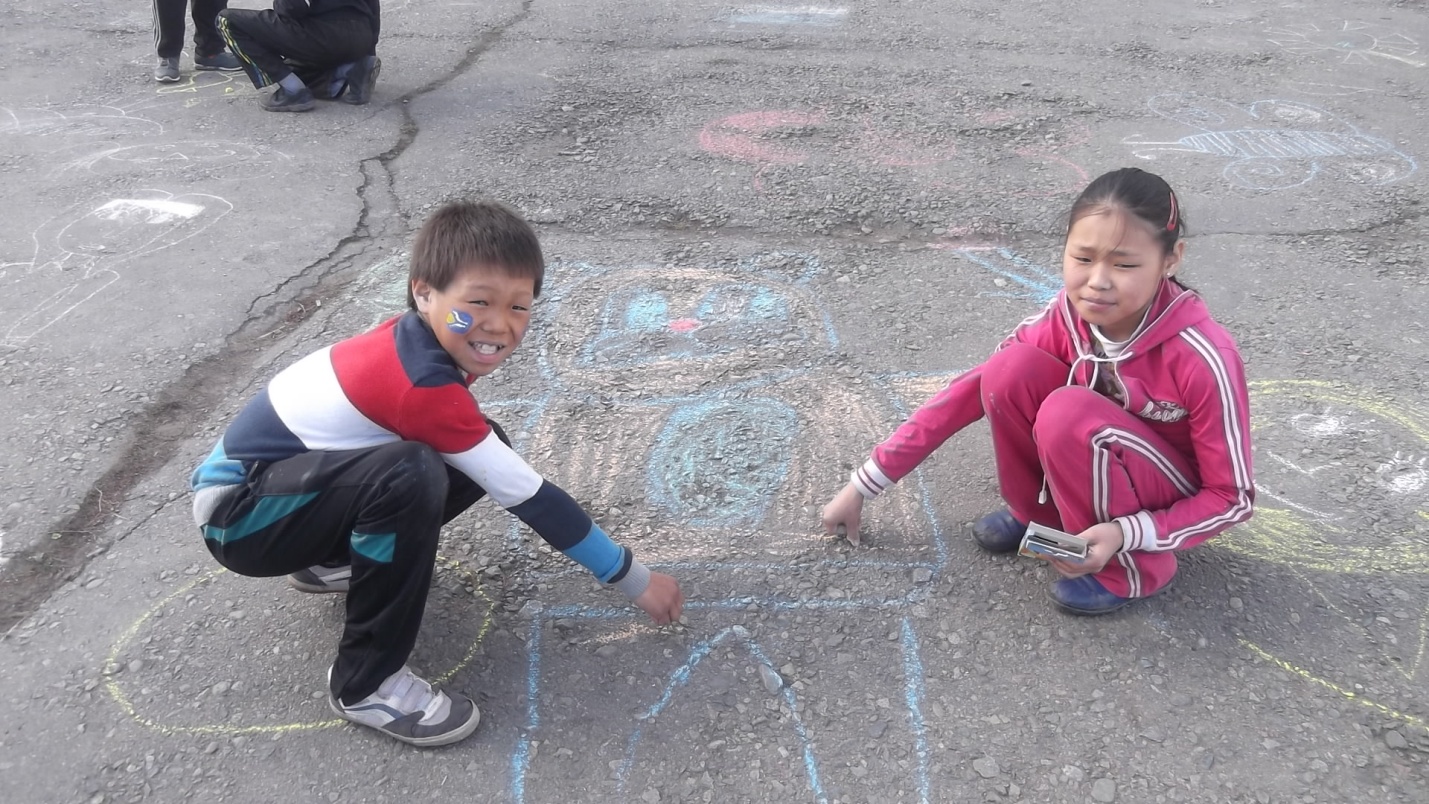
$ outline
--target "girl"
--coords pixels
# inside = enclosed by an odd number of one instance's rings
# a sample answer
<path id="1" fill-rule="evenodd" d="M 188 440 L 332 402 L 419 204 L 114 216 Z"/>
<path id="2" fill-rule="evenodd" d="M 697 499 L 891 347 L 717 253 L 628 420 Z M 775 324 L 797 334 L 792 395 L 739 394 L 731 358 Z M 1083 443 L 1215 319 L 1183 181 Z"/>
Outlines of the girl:
<path id="1" fill-rule="evenodd" d="M 1008 509 L 989 514 L 972 526 L 973 540 L 990 553 L 1015 551 L 1030 521 L 1080 535 L 1090 546 L 1084 561 L 1050 560 L 1062 577 L 1049 590 L 1057 606 L 1076 615 L 1104 614 L 1165 589 L 1177 569 L 1174 551 L 1188 549 L 1250 517 L 1253 505 L 1248 397 L 1242 362 L 1232 337 L 1212 320 L 1201 298 L 1176 279 L 1184 254 L 1184 222 L 1174 193 L 1162 178 L 1133 167 L 1101 175 L 1082 192 L 1070 211 L 1063 260 L 1064 289 L 1042 312 L 1022 323 L 985 363 L 959 376 L 911 416 L 853 474 L 848 485 L 823 508 L 822 523 L 831 534 L 841 527 L 857 537 L 863 504 L 906 475 L 952 435 L 986 415 L 991 426 L 1000 490 Z"/>

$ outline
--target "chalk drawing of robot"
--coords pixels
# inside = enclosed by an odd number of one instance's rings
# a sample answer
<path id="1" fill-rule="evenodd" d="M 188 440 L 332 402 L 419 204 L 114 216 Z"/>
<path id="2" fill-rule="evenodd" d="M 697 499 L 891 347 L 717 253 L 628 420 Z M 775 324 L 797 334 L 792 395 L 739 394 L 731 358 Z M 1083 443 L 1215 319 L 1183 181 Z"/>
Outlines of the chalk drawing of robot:
<path id="1" fill-rule="evenodd" d="M 1299 186 L 1324 175 L 1364 184 L 1382 185 L 1399 181 L 1417 172 L 1417 162 L 1387 140 L 1367 134 L 1325 110 L 1295 101 L 1262 100 L 1243 107 L 1212 98 L 1189 93 L 1158 95 L 1147 103 L 1156 115 L 1202 131 L 1173 141 L 1145 141 L 1133 137 L 1123 140 L 1139 158 L 1153 159 L 1165 152 L 1209 154 L 1231 160 L 1222 172 L 1226 179 L 1241 187 L 1258 190 L 1281 190 Z"/>
<path id="2" fill-rule="evenodd" d="M 7 307 L 2 342 L 11 347 L 23 346 L 38 334 L 71 314 L 76 308 L 121 278 L 117 269 L 139 257 L 151 254 L 199 234 L 233 209 L 231 204 L 218 196 L 196 193 L 176 195 L 162 190 L 140 190 L 121 198 L 79 204 L 44 223 L 32 235 L 35 246 L 31 261 L 0 264 L 0 281 L 6 288 Z"/>
<path id="3" fill-rule="evenodd" d="M 794 687 L 779 675 L 791 645 L 739 626 L 740 613 L 749 607 L 800 614 L 823 639 L 844 610 L 880 610 L 897 620 L 916 592 L 910 586 L 889 599 L 865 599 L 863 578 L 908 578 L 911 570 L 940 573 L 946 557 L 941 532 L 919 478 L 885 501 L 873 539 L 880 549 L 823 557 L 830 546 L 807 507 L 819 503 L 843 481 L 838 467 L 852 444 L 871 445 L 901 417 L 888 389 L 828 381 L 825 365 L 838 346 L 837 335 L 810 282 L 823 271 L 816 256 L 792 252 L 766 252 L 743 259 L 696 266 L 619 268 L 570 263 L 552 298 L 562 331 L 583 335 L 579 344 L 554 339 L 540 347 L 542 368 L 553 391 L 524 450 L 539 462 L 558 454 L 556 476 L 597 514 L 617 506 L 657 537 L 631 543 L 645 562 L 701 583 L 701 597 L 686 607 L 708 624 L 728 623 L 694 643 L 683 661 L 656 671 L 656 690 L 634 701 L 640 708 L 611 767 L 621 801 L 640 796 L 650 764 L 688 753 L 673 736 L 703 720 L 707 703 L 753 690 L 771 714 L 765 738 L 739 748 L 792 788 L 789 800 L 828 801 L 824 783 L 848 773 L 848 757 L 824 757 L 805 727 L 805 706 L 817 712 L 830 694 L 828 686 Z M 540 800 L 548 793 L 530 744 L 570 730 L 561 725 L 576 716 L 557 707 L 544 713 L 546 680 L 593 672 L 598 657 L 561 650 L 542 656 L 540 623 L 531 630 L 530 723 L 514 759 L 513 800 Z M 905 618 L 901 639 L 890 643 L 883 629 L 866 642 L 887 647 L 887 666 L 905 669 L 896 738 L 926 757 L 919 703 L 923 681 L 916 637 Z M 581 637 L 618 639 L 632 627 L 629 610 L 566 605 L 544 611 L 544 620 L 582 619 Z M 790 575 L 809 561 L 838 563 L 842 588 L 767 585 L 769 573 Z M 887 783 L 907 786 L 909 772 L 927 801 L 926 766 L 907 771 L 889 769 Z"/>

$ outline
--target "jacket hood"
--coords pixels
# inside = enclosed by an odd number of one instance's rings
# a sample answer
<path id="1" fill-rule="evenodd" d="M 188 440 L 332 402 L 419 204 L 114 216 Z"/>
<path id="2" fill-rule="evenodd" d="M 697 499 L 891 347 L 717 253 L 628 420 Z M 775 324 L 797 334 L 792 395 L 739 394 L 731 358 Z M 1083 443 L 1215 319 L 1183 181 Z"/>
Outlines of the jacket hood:
<path id="1" fill-rule="evenodd" d="M 1151 350 L 1185 330 L 1209 318 L 1209 312 L 1202 298 L 1194 292 L 1166 278 L 1163 282 L 1149 309 L 1144 322 L 1128 342 L 1119 357 L 1112 359 L 1097 356 L 1092 347 L 1093 337 L 1089 325 L 1076 314 L 1064 290 L 1059 292 L 1058 305 L 1062 320 L 1074 342 L 1078 357 L 1069 375 L 1069 382 L 1075 381 L 1090 386 L 1095 383 L 1094 374 L 1099 363 L 1120 363 Z"/>

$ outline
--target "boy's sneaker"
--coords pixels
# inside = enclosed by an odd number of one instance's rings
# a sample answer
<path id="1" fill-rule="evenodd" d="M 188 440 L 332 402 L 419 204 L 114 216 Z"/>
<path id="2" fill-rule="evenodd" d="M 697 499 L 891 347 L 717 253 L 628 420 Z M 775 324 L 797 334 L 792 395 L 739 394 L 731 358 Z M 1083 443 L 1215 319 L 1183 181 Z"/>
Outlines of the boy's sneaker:
<path id="1" fill-rule="evenodd" d="M 310 593 L 345 593 L 349 591 L 351 575 L 351 565 L 330 566 L 318 565 L 290 574 L 287 579 L 290 586 L 300 591 Z"/>
<path id="2" fill-rule="evenodd" d="M 242 69 L 242 65 L 237 57 L 226 49 L 214 54 L 205 56 L 200 54 L 195 54 L 195 69 L 202 71 L 237 71 Z"/>
<path id="3" fill-rule="evenodd" d="M 265 110 L 275 112 L 304 112 L 312 110 L 315 106 L 315 99 L 310 89 L 304 88 L 295 93 L 290 93 L 283 87 L 279 86 L 272 95 L 260 97 L 259 103 Z"/>
<path id="4" fill-rule="evenodd" d="M 347 103 L 355 105 L 364 105 L 370 101 L 381 66 L 381 60 L 373 54 L 358 59 L 347 75 L 347 91 L 343 99 Z"/>
<path id="5" fill-rule="evenodd" d="M 456 742 L 470 735 L 478 726 L 480 714 L 474 702 L 464 695 L 449 696 L 444 692 L 434 691 L 430 684 L 405 667 L 384 680 L 377 691 L 360 701 L 348 706 L 329 694 L 330 707 L 342 718 L 378 730 L 400 741 L 419 746 L 438 746 Z"/>
<path id="6" fill-rule="evenodd" d="M 971 532 L 974 541 L 984 550 L 993 553 L 1009 553 L 1017 550 L 1026 531 L 1027 525 L 1016 520 L 1008 510 L 1002 510 L 985 516 L 972 525 Z"/>
<path id="7" fill-rule="evenodd" d="M 154 77 L 156 81 L 164 83 L 172 83 L 180 81 L 179 57 L 159 57 L 154 72 Z"/>

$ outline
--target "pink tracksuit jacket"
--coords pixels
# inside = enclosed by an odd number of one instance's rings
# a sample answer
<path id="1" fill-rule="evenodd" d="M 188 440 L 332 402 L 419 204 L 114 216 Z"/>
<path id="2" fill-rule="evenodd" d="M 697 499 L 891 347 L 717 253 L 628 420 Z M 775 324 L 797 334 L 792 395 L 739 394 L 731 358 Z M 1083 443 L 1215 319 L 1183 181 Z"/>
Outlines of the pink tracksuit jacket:
<path id="1" fill-rule="evenodd" d="M 1118 521 L 1123 529 L 1124 553 L 1156 553 L 1189 548 L 1250 517 L 1254 499 L 1247 388 L 1241 359 L 1232 337 L 1212 319 L 1199 295 L 1165 280 L 1142 327 L 1114 360 L 1094 351 L 1092 334 L 1061 292 L 1043 311 L 1020 324 L 988 361 L 960 375 L 913 414 L 853 473 L 852 482 L 869 499 L 910 473 L 950 436 L 988 414 L 991 420 L 1003 494 L 1013 515 L 1077 532 L 1100 521 Z M 1159 583 L 1117 579 L 1110 586 L 1119 593 L 1148 594 L 1174 574 L 1174 558 L 1163 556 L 1171 565 Z M 1035 420 L 1061 392 L 1055 429 L 1039 430 Z M 1019 404 L 1025 409 L 1013 424 L 1000 424 L 1001 409 Z M 1009 440 L 1007 430 L 1021 428 L 1021 440 Z M 1124 472 L 1113 478 L 1107 464 Z M 1096 390 L 1066 392 L 1068 386 Z"/>

